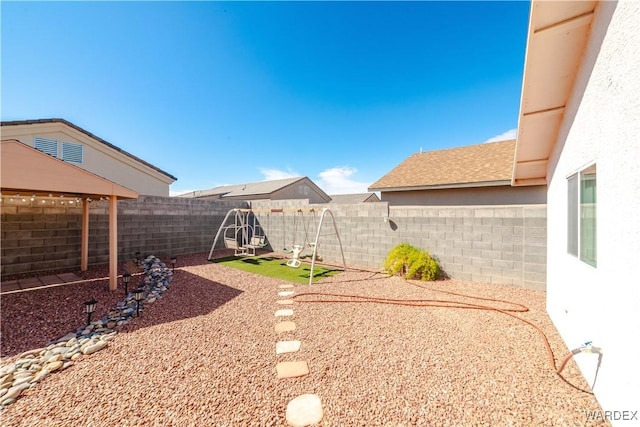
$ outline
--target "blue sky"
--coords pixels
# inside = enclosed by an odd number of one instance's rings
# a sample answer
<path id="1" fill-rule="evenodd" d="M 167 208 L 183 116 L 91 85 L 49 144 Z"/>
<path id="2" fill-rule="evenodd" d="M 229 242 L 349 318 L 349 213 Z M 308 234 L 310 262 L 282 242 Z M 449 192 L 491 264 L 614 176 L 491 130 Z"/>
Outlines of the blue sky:
<path id="1" fill-rule="evenodd" d="M 413 153 L 479 143 L 509 135 L 516 129 L 526 42 L 529 2 L 221 2 L 1 2 L 1 47 L 2 121 L 62 117 L 179 178 L 171 187 L 172 193 L 293 176 L 308 176 L 329 194 L 361 192 Z"/>

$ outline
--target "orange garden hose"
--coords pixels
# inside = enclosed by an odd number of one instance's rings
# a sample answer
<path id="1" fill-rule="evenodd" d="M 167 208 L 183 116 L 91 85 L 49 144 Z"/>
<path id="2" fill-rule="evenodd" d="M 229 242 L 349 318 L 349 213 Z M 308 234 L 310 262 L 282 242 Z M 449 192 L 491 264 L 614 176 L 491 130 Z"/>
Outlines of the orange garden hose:
<path id="1" fill-rule="evenodd" d="M 468 309 L 491 311 L 499 312 L 521 321 L 534 328 L 541 337 L 547 351 L 549 362 L 554 372 L 568 385 L 580 391 L 591 394 L 591 392 L 582 389 L 570 383 L 560 374 L 573 354 L 572 352 L 563 360 L 560 368 L 556 368 L 555 356 L 545 333 L 538 325 L 514 314 L 528 312 L 529 308 L 522 304 L 498 299 L 474 296 L 453 292 L 433 289 L 413 282 L 406 281 L 408 284 L 431 291 L 465 298 L 511 305 L 511 308 L 501 308 L 480 304 L 474 304 L 461 301 L 433 299 L 394 299 L 352 294 L 339 294 L 323 292 L 309 292 L 297 294 L 291 297 L 303 303 L 372 303 L 418 307 L 434 307 Z M 322 299 L 301 299 L 310 296 L 319 297 L 331 297 Z"/>

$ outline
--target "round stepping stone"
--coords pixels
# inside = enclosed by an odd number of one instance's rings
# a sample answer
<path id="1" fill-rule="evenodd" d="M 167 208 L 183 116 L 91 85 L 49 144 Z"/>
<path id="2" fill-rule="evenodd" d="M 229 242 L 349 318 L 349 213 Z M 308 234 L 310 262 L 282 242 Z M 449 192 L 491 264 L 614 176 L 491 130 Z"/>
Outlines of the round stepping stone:
<path id="1" fill-rule="evenodd" d="M 280 305 L 291 305 L 295 302 L 294 301 L 290 299 L 287 299 L 283 300 L 278 300 L 276 303 Z"/>
<path id="2" fill-rule="evenodd" d="M 276 343 L 276 354 L 279 354 L 295 352 L 299 351 L 301 346 L 301 342 L 299 341 L 280 341 Z"/>
<path id="3" fill-rule="evenodd" d="M 279 362 L 276 366 L 277 375 L 278 379 L 292 378 L 305 376 L 309 374 L 309 370 L 308 365 L 306 361 L 292 361 L 290 362 Z"/>
<path id="4" fill-rule="evenodd" d="M 279 289 L 290 289 L 294 288 L 294 285 L 288 284 L 283 284 L 278 286 Z"/>
<path id="5" fill-rule="evenodd" d="M 280 333 L 287 332 L 295 330 L 296 326 L 294 322 L 288 321 L 284 321 L 286 322 L 280 322 L 275 325 L 275 331 L 276 333 Z"/>
<path id="6" fill-rule="evenodd" d="M 286 411 L 286 421 L 293 427 L 303 427 L 319 423 L 323 417 L 323 412 L 320 398 L 314 394 L 304 394 L 295 398 L 288 403 Z"/>
<path id="7" fill-rule="evenodd" d="M 275 312 L 275 316 L 277 317 L 281 317 L 292 316 L 294 313 L 292 309 L 280 309 Z"/>

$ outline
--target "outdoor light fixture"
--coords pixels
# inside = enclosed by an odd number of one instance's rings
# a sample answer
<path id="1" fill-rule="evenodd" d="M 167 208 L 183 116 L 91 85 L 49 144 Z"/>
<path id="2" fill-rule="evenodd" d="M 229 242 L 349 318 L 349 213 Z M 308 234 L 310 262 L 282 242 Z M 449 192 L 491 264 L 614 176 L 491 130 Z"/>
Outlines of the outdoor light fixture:
<path id="1" fill-rule="evenodd" d="M 134 294 L 134 298 L 137 304 L 137 308 L 136 313 L 137 311 L 137 317 L 139 317 L 140 302 L 143 298 L 144 289 L 141 286 L 133 291 Z"/>
<path id="2" fill-rule="evenodd" d="M 170 261 L 172 265 L 172 273 L 174 272 L 177 261 L 177 257 L 175 256 L 171 256 Z"/>
<path id="3" fill-rule="evenodd" d="M 122 277 L 123 278 L 123 282 L 125 289 L 125 296 L 128 295 L 128 285 L 131 278 L 131 273 L 127 272 L 125 272 Z"/>
<path id="4" fill-rule="evenodd" d="M 139 266 L 141 264 L 141 260 L 140 259 L 141 253 L 138 251 L 136 252 L 135 253 L 136 266 L 137 265 Z"/>
<path id="5" fill-rule="evenodd" d="M 87 314 L 87 325 L 89 325 L 91 321 L 91 316 L 92 314 L 95 310 L 97 302 L 93 299 L 90 300 L 85 302 L 84 303 L 85 307 L 85 311 Z"/>

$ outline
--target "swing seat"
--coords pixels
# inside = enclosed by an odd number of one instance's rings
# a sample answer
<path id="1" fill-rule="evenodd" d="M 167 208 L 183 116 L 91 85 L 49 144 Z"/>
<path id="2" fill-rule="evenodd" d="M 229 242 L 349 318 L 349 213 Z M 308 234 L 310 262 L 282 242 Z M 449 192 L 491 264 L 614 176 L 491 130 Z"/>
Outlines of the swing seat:
<path id="1" fill-rule="evenodd" d="M 235 250 L 239 249 L 237 242 L 235 239 L 236 238 L 226 238 L 224 239 L 225 247 L 228 249 L 235 249 Z"/>
<path id="2" fill-rule="evenodd" d="M 298 259 L 289 259 L 291 260 L 287 261 L 286 265 L 293 268 L 297 268 L 300 267 L 301 263 Z"/>

